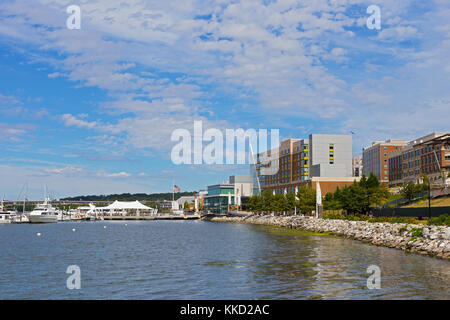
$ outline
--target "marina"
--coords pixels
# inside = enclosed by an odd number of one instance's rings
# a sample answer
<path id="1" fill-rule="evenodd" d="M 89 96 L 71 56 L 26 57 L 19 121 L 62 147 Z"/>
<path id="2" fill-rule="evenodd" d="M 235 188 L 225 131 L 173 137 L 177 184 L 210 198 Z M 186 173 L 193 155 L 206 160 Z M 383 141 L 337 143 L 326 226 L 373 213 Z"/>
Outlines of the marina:
<path id="1" fill-rule="evenodd" d="M 158 210 L 147 206 L 138 201 L 128 202 L 115 201 L 107 206 L 97 207 L 92 203 L 87 206 L 80 206 L 74 209 L 65 210 L 61 210 L 54 207 L 50 198 L 46 196 L 44 202 L 36 202 L 34 209 L 30 212 L 6 211 L 4 204 L 4 200 L 2 200 L 0 208 L 0 224 L 31 223 L 48 223 L 67 222 L 98 221 L 118 221 L 129 220 L 133 221 L 146 220 L 194 220 L 202 218 L 200 212 L 185 212 L 179 209 L 159 213 Z"/>
<path id="2" fill-rule="evenodd" d="M 0 238 L 2 249 L 1 269 L 15 271 L 0 273 L 0 299 L 234 299 L 439 299 L 450 299 L 448 289 L 450 285 L 449 262 L 383 247 L 378 247 L 357 241 L 335 236 L 319 236 L 298 230 L 246 224 L 175 220 L 157 220 L 152 222 L 140 221 L 107 221 L 87 223 L 69 222 L 45 224 L 25 224 L 0 227 Z M 369 290 L 366 285 L 368 275 L 366 271 L 369 265 L 379 265 L 382 273 L 381 290 Z M 81 290 L 67 290 L 66 283 L 69 276 L 66 272 L 69 265 L 78 265 L 81 271 Z"/>

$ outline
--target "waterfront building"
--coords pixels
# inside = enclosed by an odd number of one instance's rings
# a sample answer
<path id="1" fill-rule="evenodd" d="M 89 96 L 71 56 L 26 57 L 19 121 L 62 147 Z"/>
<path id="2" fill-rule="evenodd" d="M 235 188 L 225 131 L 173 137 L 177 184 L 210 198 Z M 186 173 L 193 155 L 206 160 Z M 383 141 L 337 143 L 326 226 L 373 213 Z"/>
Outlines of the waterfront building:
<path id="1" fill-rule="evenodd" d="M 352 169 L 353 177 L 361 177 L 363 173 L 363 170 L 362 159 L 360 155 L 355 155 L 352 160 Z"/>
<path id="2" fill-rule="evenodd" d="M 188 208 L 185 208 L 191 211 L 195 210 L 196 211 L 203 207 L 204 197 L 209 193 L 205 190 L 202 190 L 192 196 L 182 196 L 176 200 L 174 206 L 172 206 L 172 209 L 178 210 L 185 209 L 184 207 L 186 202 L 188 203 Z"/>
<path id="3" fill-rule="evenodd" d="M 407 145 L 406 141 L 398 139 L 397 140 L 392 139 L 385 141 L 376 141 L 372 143 L 372 145 L 363 149 L 363 174 L 368 177 L 372 172 L 377 177 L 380 182 L 385 183 L 389 183 L 389 174 L 388 157 L 391 152 L 397 151 L 401 149 Z"/>
<path id="4" fill-rule="evenodd" d="M 422 183 L 422 175 L 426 175 L 433 184 L 450 184 L 450 132 L 444 133 L 438 131 L 411 141 L 402 149 L 391 153 L 388 158 L 389 170 L 389 185 L 393 187 L 402 185 L 409 182 L 416 183 Z"/>
<path id="5" fill-rule="evenodd" d="M 208 186 L 208 193 L 204 199 L 204 209 L 216 213 L 225 213 L 231 209 L 237 207 L 244 205 L 248 202 L 249 197 L 253 194 L 253 181 L 251 176 L 236 176 L 230 176 L 228 181 L 220 184 Z"/>
<path id="6" fill-rule="evenodd" d="M 184 209 L 184 204 L 187 202 L 189 206 L 189 209 L 194 206 L 195 206 L 195 201 L 196 197 L 194 196 L 183 196 L 174 201 L 177 203 L 175 210 L 182 209 Z"/>
<path id="7" fill-rule="evenodd" d="M 324 195 L 329 191 L 335 191 L 337 186 L 342 187 L 351 184 L 354 180 L 352 172 L 352 135 L 320 134 L 310 134 L 308 139 L 288 139 L 281 142 L 279 148 L 270 150 L 266 153 L 259 153 L 257 157 L 254 173 L 262 191 L 267 189 L 271 190 L 275 193 L 282 193 L 295 192 L 301 185 L 310 185 L 314 178 L 327 178 L 320 181 L 320 185 Z M 266 174 L 261 174 L 264 167 Z"/>

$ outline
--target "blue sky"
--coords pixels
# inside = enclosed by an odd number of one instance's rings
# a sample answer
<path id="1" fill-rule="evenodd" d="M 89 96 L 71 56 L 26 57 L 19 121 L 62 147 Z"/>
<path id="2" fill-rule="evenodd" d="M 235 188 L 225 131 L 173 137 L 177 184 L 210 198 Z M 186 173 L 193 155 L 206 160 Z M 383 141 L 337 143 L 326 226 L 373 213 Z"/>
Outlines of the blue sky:
<path id="1" fill-rule="evenodd" d="M 248 166 L 174 165 L 170 159 L 172 130 L 179 128 L 192 130 L 194 120 L 202 120 L 205 128 L 279 129 L 282 138 L 305 138 L 311 133 L 354 133 L 354 154 L 375 140 L 394 138 L 412 139 L 436 131 L 448 131 L 450 127 L 450 3 L 444 0 L 424 1 L 364 0 L 194 1 L 120 1 L 4 0 L 0 5 L 0 194 L 15 200 L 25 182 L 29 183 L 29 198 L 41 198 L 45 184 L 57 198 L 72 195 L 132 192 L 165 192 L 171 190 L 173 178 L 183 191 L 204 189 L 208 185 L 226 180 L 230 174 L 248 174 Z M 72 4 L 80 5 L 82 12 L 82 30 L 67 30 L 66 25 L 66 7 Z M 373 4 L 381 7 L 381 30 L 368 30 L 366 8 Z"/>

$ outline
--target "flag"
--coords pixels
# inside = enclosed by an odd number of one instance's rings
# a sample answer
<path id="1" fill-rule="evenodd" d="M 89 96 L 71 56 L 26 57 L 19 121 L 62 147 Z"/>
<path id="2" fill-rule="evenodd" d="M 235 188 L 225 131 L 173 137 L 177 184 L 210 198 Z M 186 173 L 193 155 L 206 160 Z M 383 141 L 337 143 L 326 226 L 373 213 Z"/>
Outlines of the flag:
<path id="1" fill-rule="evenodd" d="M 173 190 L 173 192 L 180 192 L 180 188 L 176 185 L 174 185 Z"/>

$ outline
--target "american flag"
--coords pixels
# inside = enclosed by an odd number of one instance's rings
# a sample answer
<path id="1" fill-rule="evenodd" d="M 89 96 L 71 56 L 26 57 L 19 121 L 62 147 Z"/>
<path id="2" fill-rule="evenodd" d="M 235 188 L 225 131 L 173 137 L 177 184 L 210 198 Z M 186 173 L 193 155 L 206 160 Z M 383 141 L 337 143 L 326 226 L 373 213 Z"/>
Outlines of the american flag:
<path id="1" fill-rule="evenodd" d="M 180 188 L 176 185 L 174 185 L 173 190 L 173 192 L 180 192 Z"/>

